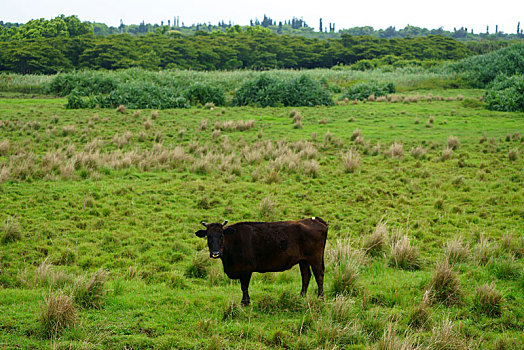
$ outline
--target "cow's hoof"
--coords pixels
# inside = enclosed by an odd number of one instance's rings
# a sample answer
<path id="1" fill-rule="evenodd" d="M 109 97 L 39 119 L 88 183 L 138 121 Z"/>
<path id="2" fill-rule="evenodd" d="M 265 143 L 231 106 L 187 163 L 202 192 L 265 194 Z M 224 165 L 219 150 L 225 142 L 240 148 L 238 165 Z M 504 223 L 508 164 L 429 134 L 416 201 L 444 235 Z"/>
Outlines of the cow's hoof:
<path id="1" fill-rule="evenodd" d="M 250 302 L 249 300 L 243 300 L 242 299 L 241 304 L 243 307 L 249 306 Z"/>

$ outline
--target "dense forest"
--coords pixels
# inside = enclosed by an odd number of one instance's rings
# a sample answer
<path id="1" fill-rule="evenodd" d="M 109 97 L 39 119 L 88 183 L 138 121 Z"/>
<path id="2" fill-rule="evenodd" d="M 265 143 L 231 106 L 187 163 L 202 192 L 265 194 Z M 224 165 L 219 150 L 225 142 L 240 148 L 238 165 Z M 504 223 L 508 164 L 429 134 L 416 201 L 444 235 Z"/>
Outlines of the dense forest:
<path id="1" fill-rule="evenodd" d="M 424 60 L 452 60 L 466 57 L 472 53 L 465 45 L 451 38 L 440 36 L 392 39 L 381 39 L 370 36 L 353 36 L 345 34 L 339 39 L 315 39 L 302 36 L 278 35 L 261 26 L 231 27 L 227 32 L 217 31 L 210 33 L 199 31 L 190 37 L 174 31 L 149 33 L 145 35 L 118 34 L 106 36 L 93 35 L 90 24 L 73 17 L 60 17 L 51 21 L 34 23 L 33 28 L 22 26 L 6 35 L 5 31 L 0 46 L 0 70 L 21 73 L 53 73 L 83 68 L 112 70 L 139 67 L 152 70 L 176 68 L 181 69 L 214 70 L 288 68 L 300 69 L 305 68 L 332 67 L 336 65 L 350 65 L 365 59 L 375 59 L 387 56 L 396 57 L 395 61 Z"/>

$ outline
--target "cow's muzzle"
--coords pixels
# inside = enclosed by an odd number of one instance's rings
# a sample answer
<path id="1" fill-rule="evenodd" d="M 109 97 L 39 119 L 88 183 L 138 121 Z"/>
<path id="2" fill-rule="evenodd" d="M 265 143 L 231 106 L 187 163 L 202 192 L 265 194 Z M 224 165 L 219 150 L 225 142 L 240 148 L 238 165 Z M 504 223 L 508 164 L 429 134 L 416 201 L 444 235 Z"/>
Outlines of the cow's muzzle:
<path id="1" fill-rule="evenodd" d="M 220 251 L 215 251 L 217 252 L 212 252 L 210 253 L 210 257 L 215 259 L 220 257 L 221 256 Z"/>

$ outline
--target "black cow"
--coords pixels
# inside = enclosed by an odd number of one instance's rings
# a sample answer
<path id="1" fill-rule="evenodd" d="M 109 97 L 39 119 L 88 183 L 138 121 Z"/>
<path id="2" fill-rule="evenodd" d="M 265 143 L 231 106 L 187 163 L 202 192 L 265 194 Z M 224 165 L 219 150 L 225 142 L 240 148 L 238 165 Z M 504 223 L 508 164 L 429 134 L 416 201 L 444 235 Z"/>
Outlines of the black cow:
<path id="1" fill-rule="evenodd" d="M 198 237 L 207 238 L 211 258 L 221 258 L 226 276 L 232 279 L 240 279 L 243 294 L 242 305 L 249 305 L 250 301 L 248 290 L 250 280 L 253 272 L 274 272 L 287 270 L 299 263 L 302 279 L 302 285 L 301 296 L 307 292 L 312 270 L 317 283 L 319 296 L 323 296 L 324 260 L 324 252 L 327 236 L 328 226 L 326 222 L 320 218 L 314 218 L 294 221 L 268 222 L 242 222 L 227 226 L 227 219 L 223 224 L 217 223 L 208 224 L 202 221 L 207 230 L 200 230 L 195 233 Z"/>

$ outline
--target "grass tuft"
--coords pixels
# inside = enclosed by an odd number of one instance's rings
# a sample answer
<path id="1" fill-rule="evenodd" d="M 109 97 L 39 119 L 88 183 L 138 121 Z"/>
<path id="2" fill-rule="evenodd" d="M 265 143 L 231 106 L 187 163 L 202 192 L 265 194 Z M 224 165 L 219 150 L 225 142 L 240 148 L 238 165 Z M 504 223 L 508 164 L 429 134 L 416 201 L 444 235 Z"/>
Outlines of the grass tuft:
<path id="1" fill-rule="evenodd" d="M 73 298 L 76 303 L 83 307 L 90 308 L 101 308 L 105 294 L 104 286 L 108 278 L 108 274 L 104 269 L 100 269 L 92 275 L 91 278 L 87 279 L 84 276 L 76 281 L 73 291 Z"/>
<path id="2" fill-rule="evenodd" d="M 445 318 L 442 323 L 436 326 L 432 329 L 432 333 L 429 342 L 429 349 L 450 350 L 464 350 L 468 348 L 466 343 L 459 333 L 455 328 L 453 324 L 449 318 Z"/>
<path id="3" fill-rule="evenodd" d="M 448 306 L 454 305 L 460 303 L 462 299 L 462 294 L 459 279 L 457 273 L 453 271 L 447 260 L 445 260 L 437 264 L 433 273 L 429 291 L 430 300 L 434 303 L 439 303 Z"/>
<path id="4" fill-rule="evenodd" d="M 477 313 L 485 315 L 491 317 L 499 317 L 502 312 L 502 308 L 503 298 L 501 294 L 495 287 L 493 282 L 489 284 L 486 283 L 476 288 L 475 294 L 473 298 L 473 308 Z"/>
<path id="5" fill-rule="evenodd" d="M 385 248 L 388 231 L 386 223 L 380 220 L 377 224 L 373 233 L 365 238 L 363 245 L 363 249 L 365 250 L 366 254 L 373 256 L 378 256 L 383 253 Z"/>
<path id="6" fill-rule="evenodd" d="M 469 258 L 470 252 L 470 248 L 468 244 L 464 244 L 461 237 L 447 242 L 446 246 L 445 251 L 446 258 L 449 264 L 453 264 L 460 263 L 465 261 Z"/>
<path id="7" fill-rule="evenodd" d="M 459 149 L 461 144 L 460 143 L 459 139 L 455 136 L 449 136 L 447 142 L 447 147 L 453 149 L 451 150 L 455 150 Z"/>
<path id="8" fill-rule="evenodd" d="M 392 242 L 390 246 L 391 254 L 389 261 L 390 266 L 393 266 L 401 269 L 410 270 L 418 270 L 421 266 L 421 261 L 420 261 L 418 248 L 411 245 L 409 237 L 406 235 L 404 235 L 397 240 Z"/>
<path id="9" fill-rule="evenodd" d="M 341 160 L 344 170 L 347 173 L 352 173 L 356 171 L 360 166 L 360 157 L 359 153 L 355 150 L 349 150 L 349 151 L 343 154 Z"/>
<path id="10" fill-rule="evenodd" d="M 3 234 L 1 238 L 2 243 L 7 243 L 14 242 L 18 241 L 22 239 L 22 234 L 20 225 L 17 219 L 15 218 L 9 217 L 4 225 L 3 232 Z"/>
<path id="11" fill-rule="evenodd" d="M 40 322 L 43 326 L 44 332 L 48 337 L 53 337 L 60 333 L 64 329 L 74 325 L 77 318 L 76 310 L 72 298 L 69 296 L 61 292 L 57 294 L 50 294 L 45 298 L 43 303 L 40 308 Z"/>
<path id="12" fill-rule="evenodd" d="M 208 269 L 210 265 L 210 261 L 209 256 L 207 250 L 201 250 L 195 254 L 192 261 L 190 265 L 186 267 L 185 274 L 186 276 L 192 278 L 205 278 L 208 274 Z"/>

